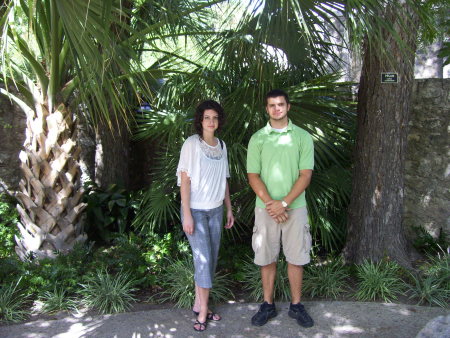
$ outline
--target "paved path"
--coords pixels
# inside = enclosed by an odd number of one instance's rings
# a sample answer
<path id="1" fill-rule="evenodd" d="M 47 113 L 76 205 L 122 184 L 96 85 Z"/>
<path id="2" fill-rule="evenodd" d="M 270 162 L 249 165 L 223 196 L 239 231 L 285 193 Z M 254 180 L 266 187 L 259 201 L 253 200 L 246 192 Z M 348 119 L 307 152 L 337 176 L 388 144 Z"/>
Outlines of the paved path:
<path id="1" fill-rule="evenodd" d="M 404 338 L 415 337 L 428 321 L 440 315 L 450 315 L 450 310 L 441 308 L 395 304 L 334 301 L 330 302 L 314 302 L 303 303 L 315 321 L 315 326 L 307 329 L 301 327 L 288 316 L 288 303 L 277 303 L 278 316 L 271 320 L 264 327 L 255 327 L 250 324 L 250 318 L 258 310 L 258 304 L 241 303 L 221 305 L 214 309 L 224 317 L 220 322 L 209 322 L 207 330 L 203 333 L 197 333 L 192 328 L 194 318 L 191 311 L 185 309 L 169 308 L 100 316 L 67 317 L 55 320 L 38 320 L 22 324 L 5 326 L 0 326 L 0 337 L 29 338 L 66 337 L 131 337 L 135 338 L 146 337 L 284 337 L 390 337 L 400 337 Z M 448 337 L 450 337 L 450 328 L 447 329 Z"/>

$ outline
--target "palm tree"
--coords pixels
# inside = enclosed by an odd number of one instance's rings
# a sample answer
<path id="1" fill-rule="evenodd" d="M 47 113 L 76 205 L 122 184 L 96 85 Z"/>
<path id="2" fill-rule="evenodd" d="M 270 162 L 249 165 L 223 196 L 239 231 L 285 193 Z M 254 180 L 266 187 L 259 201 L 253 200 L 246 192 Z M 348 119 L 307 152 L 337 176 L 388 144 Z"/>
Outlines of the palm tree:
<path id="1" fill-rule="evenodd" d="M 156 46 L 152 47 L 164 57 L 153 67 L 146 68 L 141 65 L 142 46 L 146 40 L 151 47 L 151 40 L 179 33 L 179 27 L 194 27 L 203 9 L 215 2 L 201 1 L 173 1 L 176 10 L 171 10 L 164 1 L 137 2 L 114 0 L 69 1 L 45 0 L 11 0 L 2 2 L 1 12 L 2 52 L 3 81 L 5 88 L 0 91 L 20 107 L 26 115 L 26 139 L 20 154 L 21 166 L 24 174 L 17 197 L 20 203 L 17 207 L 21 218 L 19 226 L 21 238 L 16 238 L 17 245 L 16 250 L 21 259 L 51 257 L 57 252 L 64 252 L 72 249 L 75 243 L 86 240 L 80 217 L 85 205 L 82 201 L 83 189 L 79 180 L 80 172 L 79 158 L 80 148 L 77 142 L 77 112 L 87 113 L 94 126 L 101 123 L 111 129 L 116 129 L 115 121 L 127 122 L 129 115 L 141 95 L 152 97 L 152 85 L 163 73 L 168 54 Z M 150 9 L 154 11 L 145 19 L 152 18 L 152 22 L 138 20 L 140 15 L 148 14 Z M 190 16 L 191 12 L 200 14 L 195 18 Z M 8 89 L 16 87 L 18 94 Z"/>

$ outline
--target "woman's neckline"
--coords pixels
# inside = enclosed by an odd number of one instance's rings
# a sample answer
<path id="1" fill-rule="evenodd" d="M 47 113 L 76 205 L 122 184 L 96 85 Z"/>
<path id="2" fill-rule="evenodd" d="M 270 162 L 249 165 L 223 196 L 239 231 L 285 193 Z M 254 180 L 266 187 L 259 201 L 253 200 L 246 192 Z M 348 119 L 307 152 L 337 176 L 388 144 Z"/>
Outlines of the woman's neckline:
<path id="1" fill-rule="evenodd" d="M 201 142 L 202 142 L 209 147 L 214 148 L 216 148 L 218 146 L 219 142 L 217 138 L 215 137 L 214 136 L 214 140 L 216 143 L 215 145 L 211 145 L 206 142 L 203 138 L 199 137 L 200 141 Z"/>

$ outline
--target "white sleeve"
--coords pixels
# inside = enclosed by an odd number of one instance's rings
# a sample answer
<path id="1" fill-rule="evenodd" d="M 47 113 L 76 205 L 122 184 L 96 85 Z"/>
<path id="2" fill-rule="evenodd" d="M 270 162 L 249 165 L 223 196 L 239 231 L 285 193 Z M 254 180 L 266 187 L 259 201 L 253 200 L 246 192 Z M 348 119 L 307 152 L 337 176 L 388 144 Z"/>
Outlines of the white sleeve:
<path id="1" fill-rule="evenodd" d="M 187 138 L 182 147 L 180 154 L 180 158 L 176 173 L 177 177 L 177 185 L 181 187 L 181 172 L 186 172 L 190 179 L 191 183 L 191 191 L 197 191 L 199 188 L 201 164 L 200 161 L 200 149 L 198 135 L 193 135 Z"/>
<path id="2" fill-rule="evenodd" d="M 223 146 L 225 158 L 226 162 L 225 160 L 226 166 L 226 178 L 229 178 L 230 176 L 229 165 L 228 161 L 228 157 L 227 148 L 225 142 L 223 142 Z"/>

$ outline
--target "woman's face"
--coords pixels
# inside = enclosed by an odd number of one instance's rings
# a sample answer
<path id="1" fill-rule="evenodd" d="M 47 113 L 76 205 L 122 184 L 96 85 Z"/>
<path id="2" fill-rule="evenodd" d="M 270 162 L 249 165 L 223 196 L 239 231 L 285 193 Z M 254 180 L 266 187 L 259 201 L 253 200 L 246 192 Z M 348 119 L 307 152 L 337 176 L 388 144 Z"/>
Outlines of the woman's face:
<path id="1" fill-rule="evenodd" d="M 219 125 L 219 115 L 216 111 L 211 109 L 208 109 L 204 111 L 202 123 L 203 132 L 211 132 L 213 133 L 218 129 Z"/>

